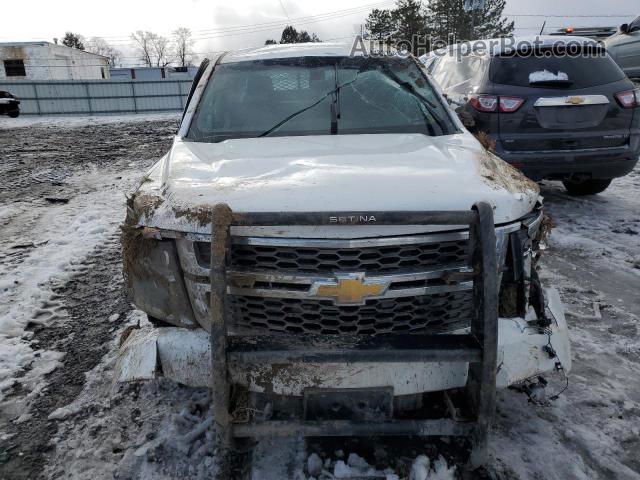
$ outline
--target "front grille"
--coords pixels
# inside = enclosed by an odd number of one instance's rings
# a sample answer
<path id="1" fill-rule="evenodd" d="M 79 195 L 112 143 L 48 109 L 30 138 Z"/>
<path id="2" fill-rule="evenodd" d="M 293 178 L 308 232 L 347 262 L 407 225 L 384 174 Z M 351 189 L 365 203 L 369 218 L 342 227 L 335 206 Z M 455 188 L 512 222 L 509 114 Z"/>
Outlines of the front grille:
<path id="1" fill-rule="evenodd" d="M 320 248 L 281 246 L 246 245 L 234 244 L 231 248 L 230 267 L 234 269 L 262 271 L 279 271 L 313 273 L 328 273 L 342 271 L 353 271 L 383 273 L 401 270 L 442 267 L 458 264 L 465 264 L 468 260 L 467 249 L 468 239 L 407 245 L 362 247 L 354 248 Z M 196 246 L 196 253 L 202 266 L 208 267 L 210 263 L 210 243 L 198 242 Z"/>
<path id="2" fill-rule="evenodd" d="M 238 329 L 255 333 L 312 334 L 357 334 L 369 335 L 392 334 L 430 334 L 448 332 L 470 326 L 472 311 L 472 290 L 420 296 L 370 300 L 363 306 L 336 306 L 331 301 L 270 298 L 245 296 L 229 296 L 229 305 L 234 326 Z"/>
<path id="3" fill-rule="evenodd" d="M 346 239 L 318 239 L 247 237 L 232 237 L 227 261 L 228 275 L 227 295 L 231 334 L 265 335 L 274 334 L 376 335 L 387 334 L 437 334 L 469 327 L 473 313 L 473 289 L 467 232 L 459 231 L 412 236 Z M 185 240 L 178 241 L 187 285 L 199 318 L 208 322 L 210 249 L 209 242 Z M 378 292 L 364 288 L 373 285 L 388 285 Z"/>

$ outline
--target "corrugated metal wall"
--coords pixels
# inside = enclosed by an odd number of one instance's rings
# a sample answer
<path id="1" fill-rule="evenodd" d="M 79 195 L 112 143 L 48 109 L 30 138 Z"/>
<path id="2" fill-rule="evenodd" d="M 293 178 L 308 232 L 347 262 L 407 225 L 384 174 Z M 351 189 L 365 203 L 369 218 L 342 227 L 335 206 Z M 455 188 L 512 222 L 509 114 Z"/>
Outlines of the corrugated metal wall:
<path id="1" fill-rule="evenodd" d="M 0 90 L 5 90 L 18 97 L 21 102 L 21 114 L 49 115 L 60 114 L 76 114 L 80 115 L 159 112 L 168 111 L 182 111 L 192 84 L 191 79 L 165 79 L 156 81 L 116 81 L 112 80 L 100 81 L 0 81 Z"/>

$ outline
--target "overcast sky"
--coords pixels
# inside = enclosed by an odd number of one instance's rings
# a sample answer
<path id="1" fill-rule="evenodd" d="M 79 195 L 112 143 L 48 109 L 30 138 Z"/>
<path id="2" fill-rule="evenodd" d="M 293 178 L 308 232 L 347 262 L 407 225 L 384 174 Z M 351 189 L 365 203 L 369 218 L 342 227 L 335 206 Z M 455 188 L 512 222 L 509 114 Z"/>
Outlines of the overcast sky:
<path id="1" fill-rule="evenodd" d="M 124 64 L 136 63 L 129 38 L 130 31 L 148 30 L 167 35 L 177 27 L 189 27 L 197 40 L 195 50 L 202 57 L 209 52 L 260 45 L 268 38 L 279 39 L 284 24 L 291 22 L 296 27 L 317 33 L 322 40 L 352 36 L 363 22 L 371 8 L 390 8 L 395 1 L 353 0 L 326 0 L 320 1 L 278 0 L 111 0 L 98 2 L 83 0 L 7 0 L 2 2 L 4 14 L 12 20 L 3 19 L 0 29 L 0 42 L 13 41 L 48 40 L 63 36 L 65 31 L 77 32 L 86 37 L 101 36 L 125 53 Z M 515 15 L 516 34 L 534 34 L 539 32 L 545 17 L 530 17 L 521 15 L 545 15 L 549 29 L 566 26 L 618 25 L 630 20 L 640 13 L 638 0 L 508 0 L 505 13 Z M 610 17 L 613 15 L 629 15 L 629 17 Z M 560 19 L 552 15 L 567 16 Z"/>

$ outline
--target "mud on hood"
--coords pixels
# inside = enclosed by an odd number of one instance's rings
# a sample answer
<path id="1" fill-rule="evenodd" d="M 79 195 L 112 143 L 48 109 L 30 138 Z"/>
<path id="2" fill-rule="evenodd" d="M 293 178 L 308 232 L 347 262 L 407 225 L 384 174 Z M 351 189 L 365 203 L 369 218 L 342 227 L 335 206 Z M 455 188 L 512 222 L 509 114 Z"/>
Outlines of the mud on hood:
<path id="1" fill-rule="evenodd" d="M 477 201 L 486 201 L 493 205 L 496 225 L 515 221 L 530 211 L 538 198 L 538 187 L 510 166 L 485 151 L 471 135 L 466 133 L 437 137 L 413 134 L 346 135 L 236 139 L 213 144 L 192 142 L 177 139 L 168 155 L 152 168 L 136 195 L 134 205 L 138 223 L 164 229 L 205 233 L 210 233 L 210 210 L 215 203 L 226 202 L 235 211 L 245 212 L 282 211 L 326 211 L 330 212 L 416 210 L 467 210 Z M 338 227 L 344 235 L 351 227 L 366 233 L 391 228 L 399 234 L 397 226 Z M 410 231 L 424 231 L 425 227 L 412 227 Z"/>

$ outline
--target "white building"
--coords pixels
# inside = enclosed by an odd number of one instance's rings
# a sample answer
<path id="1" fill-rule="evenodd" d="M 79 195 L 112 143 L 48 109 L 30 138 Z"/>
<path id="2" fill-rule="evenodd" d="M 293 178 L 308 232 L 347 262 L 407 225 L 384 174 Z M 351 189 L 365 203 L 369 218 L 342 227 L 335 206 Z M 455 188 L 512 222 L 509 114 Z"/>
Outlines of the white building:
<path id="1" fill-rule="evenodd" d="M 22 42 L 0 43 L 0 80 L 74 80 L 109 79 L 109 58 L 103 56 L 64 46 L 42 41 L 43 42 Z"/>

